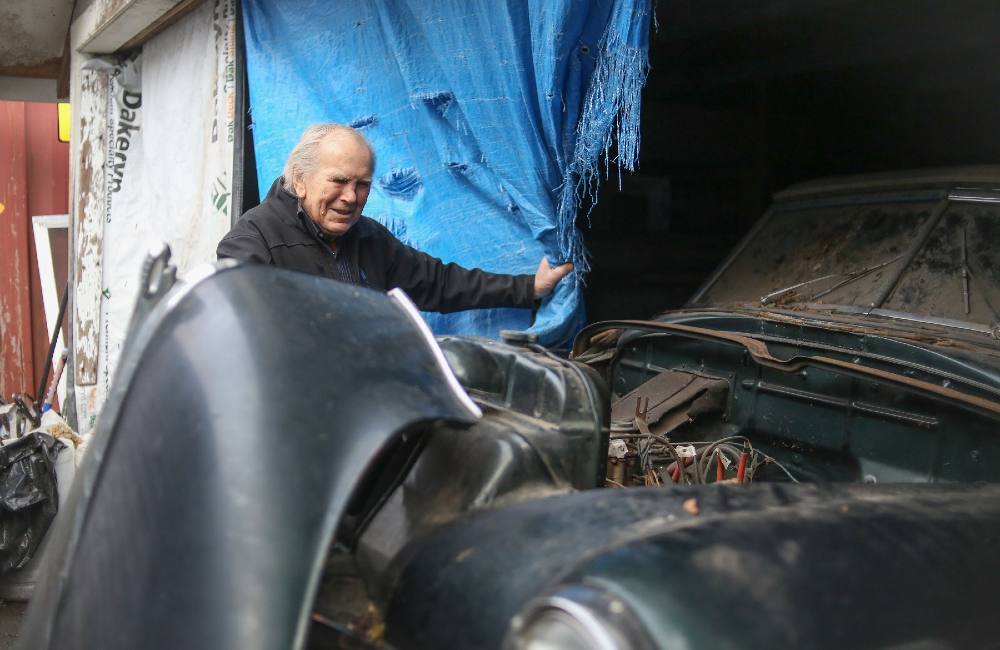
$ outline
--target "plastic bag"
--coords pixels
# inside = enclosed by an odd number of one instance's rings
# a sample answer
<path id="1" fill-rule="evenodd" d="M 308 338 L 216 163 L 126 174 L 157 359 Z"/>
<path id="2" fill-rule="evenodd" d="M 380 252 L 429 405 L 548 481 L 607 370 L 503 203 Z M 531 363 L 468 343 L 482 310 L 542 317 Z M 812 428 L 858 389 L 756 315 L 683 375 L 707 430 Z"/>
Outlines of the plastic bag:
<path id="1" fill-rule="evenodd" d="M 32 557 L 58 510 L 58 494 L 54 463 L 55 457 L 65 445 L 46 434 L 34 432 L 0 447 L 0 575 L 22 568 Z"/>

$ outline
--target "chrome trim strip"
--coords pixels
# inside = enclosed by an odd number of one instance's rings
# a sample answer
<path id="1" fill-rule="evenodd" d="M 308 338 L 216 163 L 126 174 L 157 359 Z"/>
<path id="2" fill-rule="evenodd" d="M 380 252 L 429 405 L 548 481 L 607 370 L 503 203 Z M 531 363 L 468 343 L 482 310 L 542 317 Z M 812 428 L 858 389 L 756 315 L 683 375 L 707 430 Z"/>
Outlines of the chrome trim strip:
<path id="1" fill-rule="evenodd" d="M 587 607 L 566 597 L 557 595 L 546 599 L 537 611 L 536 616 L 546 609 L 554 609 L 564 612 L 584 628 L 591 638 L 601 650 L 624 650 L 609 632 L 605 624 Z"/>
<path id="2" fill-rule="evenodd" d="M 862 313 L 879 316 L 891 319 L 925 324 L 936 325 L 992 336 L 992 328 L 988 325 L 972 323 L 946 318 L 929 316 L 925 316 L 877 308 L 868 312 L 864 310 L 858 310 Z M 838 307 L 833 313 L 844 309 Z"/>
<path id="3" fill-rule="evenodd" d="M 939 421 L 936 417 L 907 412 L 902 410 L 862 401 L 833 397 L 812 391 L 808 391 L 763 381 L 746 380 L 740 384 L 743 389 L 755 389 L 761 392 L 847 410 L 853 410 L 890 421 L 903 423 L 929 429 L 938 427 Z"/>
<path id="4" fill-rule="evenodd" d="M 482 417 L 482 411 L 473 401 L 461 385 L 444 356 L 442 351 L 428 326 L 421 316 L 418 309 L 405 292 L 397 287 L 388 292 L 389 297 L 397 303 L 416 326 L 428 344 L 449 386 L 462 405 L 477 419 Z"/>
<path id="5" fill-rule="evenodd" d="M 952 201 L 959 202 L 986 203 L 1000 203 L 1000 196 L 993 192 L 966 190 L 954 190 L 948 194 L 948 199 Z"/>
<path id="6" fill-rule="evenodd" d="M 789 196 L 782 196 L 782 192 L 776 193 L 774 197 L 775 204 L 774 209 L 779 212 L 796 211 L 806 209 L 813 209 L 868 205 L 910 203 L 936 202 L 948 197 L 945 188 L 922 190 L 890 190 L 874 193 L 857 193 L 843 194 L 836 191 L 811 195 Z"/>
<path id="7" fill-rule="evenodd" d="M 650 638 L 648 629 L 619 595 L 602 587 L 584 583 L 564 585 L 556 593 L 536 598 L 529 602 L 525 608 L 511 620 L 502 648 L 512 650 L 524 648 L 524 641 L 531 641 L 530 634 L 532 626 L 547 613 L 558 613 L 569 618 L 598 650 L 650 650 L 664 646 L 662 642 L 657 644 Z"/>

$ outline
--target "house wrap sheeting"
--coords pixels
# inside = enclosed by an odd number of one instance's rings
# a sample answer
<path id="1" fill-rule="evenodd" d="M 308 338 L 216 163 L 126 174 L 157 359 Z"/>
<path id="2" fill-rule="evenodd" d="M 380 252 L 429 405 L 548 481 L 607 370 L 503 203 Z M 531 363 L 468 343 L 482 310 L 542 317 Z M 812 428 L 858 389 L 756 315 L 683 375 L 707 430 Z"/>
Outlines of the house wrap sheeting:
<path id="1" fill-rule="evenodd" d="M 229 228 L 234 129 L 235 53 L 235 0 L 208 1 L 144 45 L 139 56 L 112 71 L 108 105 L 104 178 L 104 222 L 102 262 L 102 289 L 96 385 L 77 385 L 78 420 L 81 431 L 89 431 L 101 406 L 114 373 L 136 299 L 141 265 L 149 248 L 165 240 L 170 246 L 180 274 L 201 263 L 215 261 L 215 246 Z"/>
<path id="2" fill-rule="evenodd" d="M 546 345 L 566 343 L 584 323 L 580 278 L 587 268 L 586 253 L 575 222 L 581 197 L 596 190 L 599 158 L 615 145 L 616 157 L 609 165 L 632 170 L 638 159 L 640 94 L 647 68 L 650 0 L 376 0 L 360 3 L 295 0 L 247 0 L 244 12 L 253 131 L 261 196 L 281 172 L 286 157 L 307 124 L 330 121 L 351 124 L 366 134 L 377 152 L 376 178 L 365 213 L 387 225 L 400 239 L 446 261 L 496 272 L 533 273 L 544 253 L 552 262 L 573 261 L 580 273 L 561 283 L 552 298 L 544 304 L 532 329 Z M 435 332 L 497 336 L 499 329 L 527 329 L 531 318 L 527 310 L 500 309 L 427 316 Z"/>

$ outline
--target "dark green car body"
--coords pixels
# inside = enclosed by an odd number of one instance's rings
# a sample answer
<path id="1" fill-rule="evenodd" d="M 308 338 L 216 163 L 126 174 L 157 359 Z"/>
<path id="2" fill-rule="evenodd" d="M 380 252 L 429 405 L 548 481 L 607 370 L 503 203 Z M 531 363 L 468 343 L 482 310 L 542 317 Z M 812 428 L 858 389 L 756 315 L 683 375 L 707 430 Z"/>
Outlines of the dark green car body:
<path id="1" fill-rule="evenodd" d="M 799 185 L 777 195 L 772 208 L 684 309 L 671 312 L 623 336 L 611 373 L 614 396 L 621 397 L 666 368 L 723 378 L 729 385 L 723 423 L 713 425 L 716 430 L 750 435 L 803 480 L 885 482 L 1000 481 L 1000 330 L 995 306 L 1000 304 L 1000 169 L 978 168 L 841 179 Z M 763 343 L 771 359 L 762 359 L 737 340 L 741 337 Z M 704 332 L 656 329 L 663 324 L 682 324 Z M 713 338 L 712 331 L 729 337 Z"/>
<path id="2" fill-rule="evenodd" d="M 582 331 L 569 360 L 516 336 L 505 342 L 463 337 L 433 338 L 407 299 L 278 269 L 222 263 L 176 285 L 167 252 L 148 261 L 133 325 L 109 401 L 53 534 L 44 571 L 20 636 L 21 648 L 464 648 L 638 650 L 666 648 L 995 648 L 995 587 L 1000 568 L 1000 350 L 995 305 L 1000 305 L 1000 255 L 994 235 L 1000 204 L 1000 168 L 810 183 L 777 195 L 775 205 L 686 307 L 651 320 L 604 322 Z"/>

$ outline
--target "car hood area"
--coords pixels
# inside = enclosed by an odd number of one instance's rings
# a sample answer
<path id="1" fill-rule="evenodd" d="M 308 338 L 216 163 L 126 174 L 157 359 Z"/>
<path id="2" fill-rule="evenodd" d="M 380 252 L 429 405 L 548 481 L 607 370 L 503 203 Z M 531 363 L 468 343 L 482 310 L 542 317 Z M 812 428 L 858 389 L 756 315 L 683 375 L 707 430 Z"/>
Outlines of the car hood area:
<path id="1" fill-rule="evenodd" d="M 1000 569 L 991 541 L 1000 533 L 1000 492 L 996 486 L 968 487 L 761 484 L 749 488 L 732 485 L 590 491 L 518 504 L 440 529 L 414 549 L 387 610 L 388 628 L 405 648 L 488 648 L 509 630 L 511 621 L 533 598 L 542 607 L 547 599 L 580 590 L 603 594 L 619 615 L 613 626 L 646 629 L 634 648 L 906 647 L 969 647 L 992 634 L 991 581 Z"/>
<path id="2" fill-rule="evenodd" d="M 964 647 L 990 637 L 992 577 L 1000 573 L 994 541 L 1000 533 L 1000 491 L 1000 449 L 1000 379 L 989 357 L 962 343 L 805 314 L 701 307 L 673 312 L 655 321 L 606 321 L 583 330 L 569 359 L 515 335 L 501 342 L 453 335 L 434 339 L 407 298 L 263 266 L 219 263 L 177 282 L 166 251 L 148 261 L 123 358 L 87 455 L 51 533 L 44 567 L 19 640 L 22 648 L 480 648 L 526 648 L 565 623 L 595 639 L 615 637 L 618 648 L 711 647 Z"/>
<path id="3" fill-rule="evenodd" d="M 459 387 L 425 326 L 406 300 L 310 276 L 258 266 L 207 268 L 191 281 L 173 283 L 171 269 L 163 256 L 147 265 L 140 302 L 114 386 L 90 450 L 50 539 L 46 567 L 33 596 L 20 641 L 22 648 L 301 648 L 307 631 L 312 599 L 335 527 L 352 507 L 351 494 L 385 449 L 410 446 L 428 422 L 446 422 L 460 428 L 476 421 L 481 413 Z M 367 491 L 392 484 L 392 477 L 378 476 Z"/>

